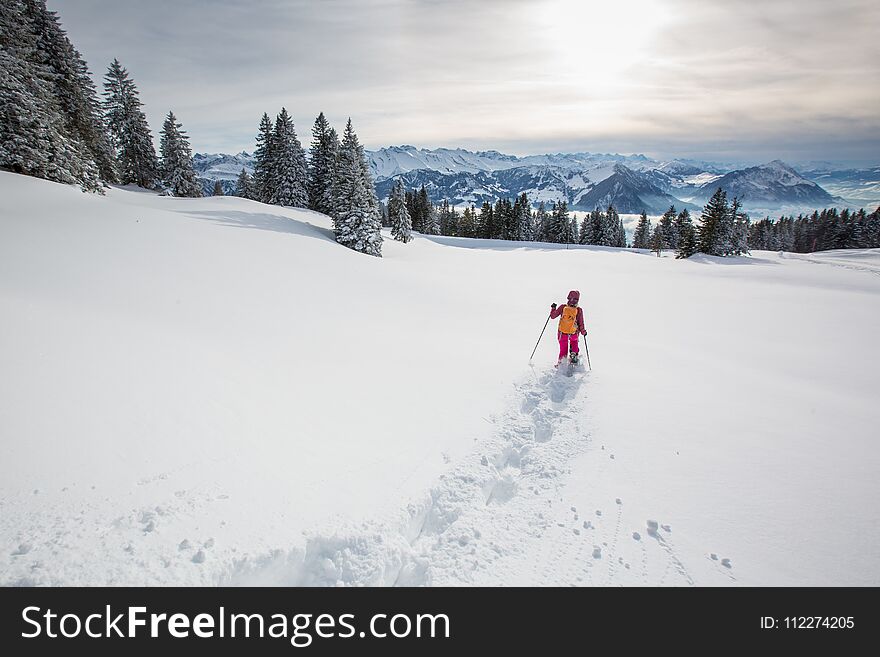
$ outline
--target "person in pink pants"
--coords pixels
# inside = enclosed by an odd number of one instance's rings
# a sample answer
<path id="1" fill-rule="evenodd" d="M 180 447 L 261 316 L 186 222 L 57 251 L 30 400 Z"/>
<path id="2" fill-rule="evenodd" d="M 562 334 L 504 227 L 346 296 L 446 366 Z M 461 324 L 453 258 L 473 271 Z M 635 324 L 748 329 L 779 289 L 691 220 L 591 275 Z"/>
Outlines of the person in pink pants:
<path id="1" fill-rule="evenodd" d="M 579 301 L 579 291 L 573 290 L 568 293 L 567 302 L 559 306 L 555 303 L 551 304 L 550 318 L 561 317 L 558 328 L 558 338 L 560 349 L 557 365 L 571 352 L 573 361 L 577 362 L 579 351 L 578 334 L 586 335 L 583 311 L 578 305 Z"/>

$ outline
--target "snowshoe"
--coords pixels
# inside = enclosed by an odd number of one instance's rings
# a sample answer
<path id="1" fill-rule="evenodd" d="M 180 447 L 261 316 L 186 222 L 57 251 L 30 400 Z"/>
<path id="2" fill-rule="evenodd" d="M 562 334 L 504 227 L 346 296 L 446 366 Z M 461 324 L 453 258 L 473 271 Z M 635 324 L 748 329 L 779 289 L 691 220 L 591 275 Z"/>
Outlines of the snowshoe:
<path id="1" fill-rule="evenodd" d="M 579 362 L 579 356 L 577 353 L 574 353 L 570 354 L 569 360 L 572 365 L 577 365 Z"/>

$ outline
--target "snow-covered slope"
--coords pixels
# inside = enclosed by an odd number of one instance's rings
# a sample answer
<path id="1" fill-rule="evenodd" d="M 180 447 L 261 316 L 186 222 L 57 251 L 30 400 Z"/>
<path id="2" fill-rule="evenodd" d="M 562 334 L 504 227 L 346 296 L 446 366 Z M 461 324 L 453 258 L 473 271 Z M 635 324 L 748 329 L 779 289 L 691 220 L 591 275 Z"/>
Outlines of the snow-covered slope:
<path id="1" fill-rule="evenodd" d="M 115 188 L 104 197 L 0 171 L 0 555 L 1 584 L 282 584 L 879 585 L 880 528 L 876 391 L 880 385 L 879 251 L 678 261 L 633 251 L 418 237 L 408 246 L 386 240 L 382 260 L 360 255 L 334 243 L 326 216 L 230 198 L 178 199 Z M 565 377 L 552 368 L 556 347 L 550 326 L 530 367 L 528 359 L 550 307 L 572 287 L 581 289 L 593 369 Z"/>

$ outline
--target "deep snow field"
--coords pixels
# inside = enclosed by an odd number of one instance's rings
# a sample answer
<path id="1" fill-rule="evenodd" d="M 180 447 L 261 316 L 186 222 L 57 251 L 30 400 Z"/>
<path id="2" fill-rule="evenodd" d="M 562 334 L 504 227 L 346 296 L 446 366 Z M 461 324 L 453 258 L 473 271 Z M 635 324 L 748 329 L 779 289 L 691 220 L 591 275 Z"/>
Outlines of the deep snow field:
<path id="1" fill-rule="evenodd" d="M 406 246 L 386 239 L 381 260 L 336 245 L 326 216 L 228 197 L 178 199 L 114 188 L 106 196 L 0 171 L 0 585 L 880 585 L 880 250 L 797 255 L 762 252 L 730 260 L 698 256 L 686 261 L 630 250 L 419 237 Z M 557 346 L 552 321 L 530 365 L 530 355 L 553 301 L 561 304 L 572 287 L 581 290 L 592 366 L 567 377 L 553 368 Z"/>

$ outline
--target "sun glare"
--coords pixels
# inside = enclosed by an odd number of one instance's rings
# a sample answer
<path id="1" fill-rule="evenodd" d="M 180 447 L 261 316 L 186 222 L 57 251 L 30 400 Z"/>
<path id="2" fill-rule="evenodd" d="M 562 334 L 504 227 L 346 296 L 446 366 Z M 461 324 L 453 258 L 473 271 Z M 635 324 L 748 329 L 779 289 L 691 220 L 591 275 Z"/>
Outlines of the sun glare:
<path id="1" fill-rule="evenodd" d="M 669 17 L 662 4 L 656 0 L 549 0 L 531 6 L 531 21 L 541 45 L 551 53 L 549 75 L 565 83 L 577 83 L 598 94 L 616 86 L 622 74 L 647 56 L 652 41 L 669 21 Z"/>

